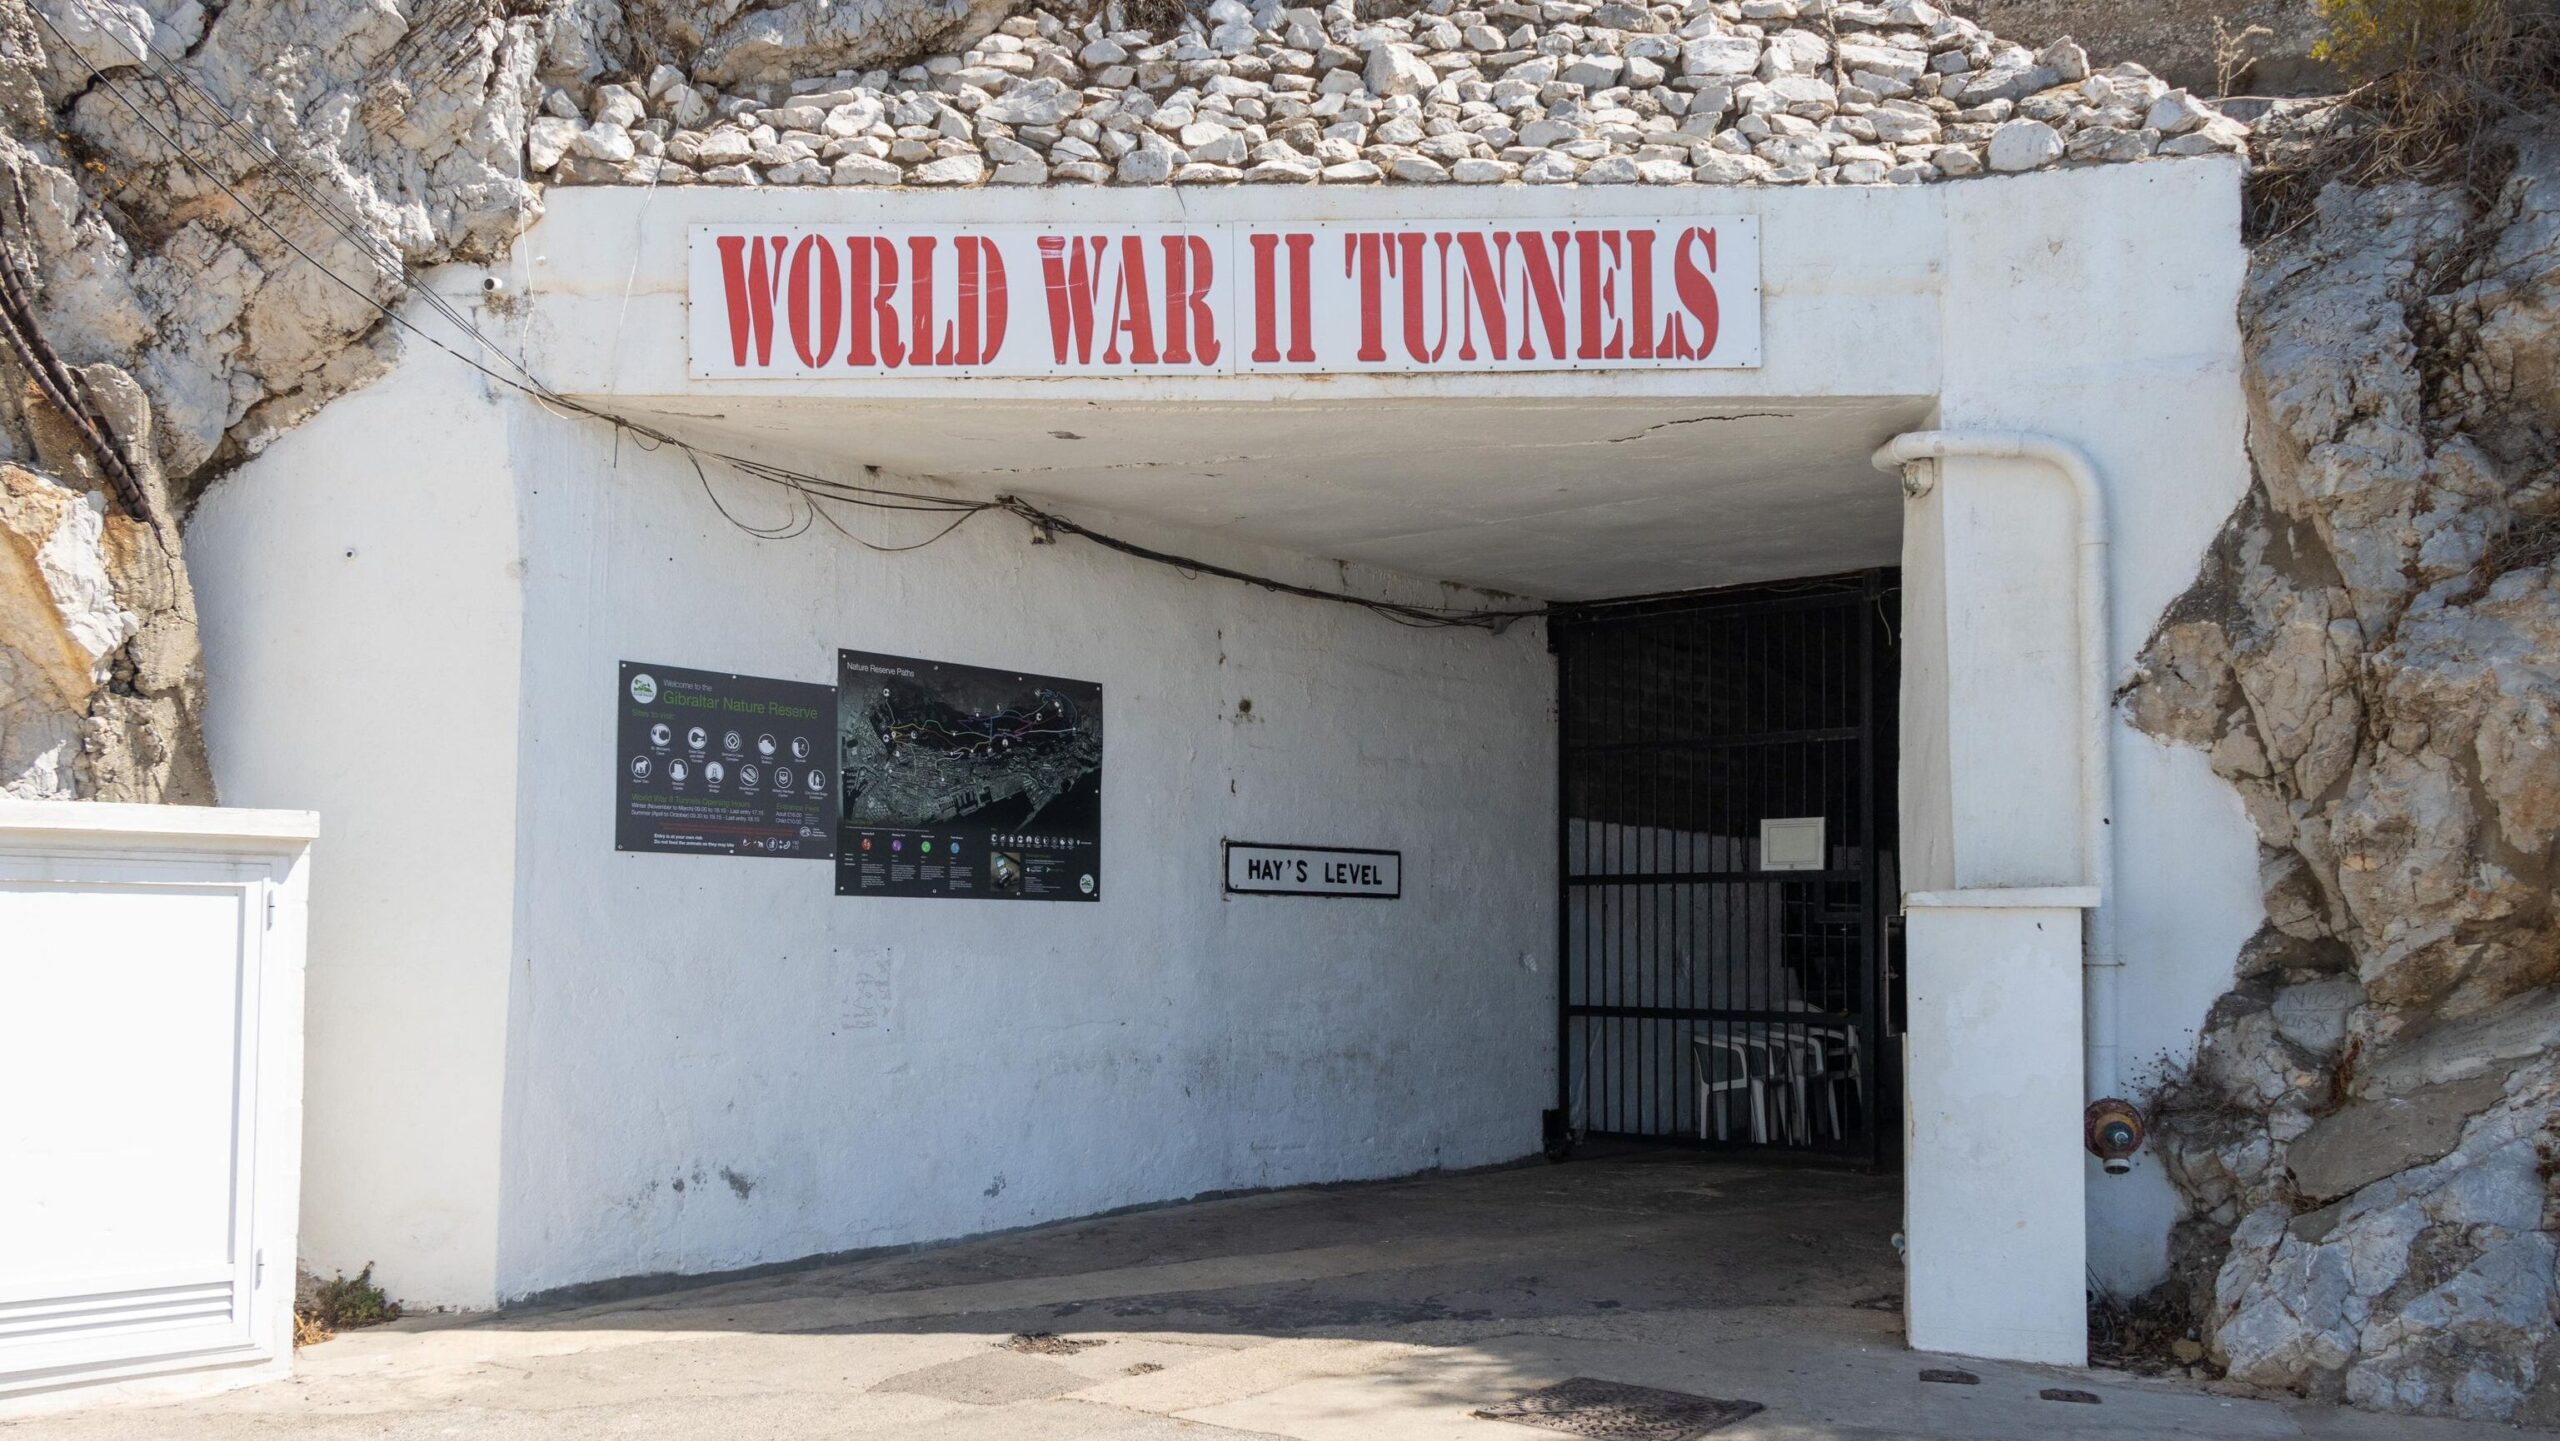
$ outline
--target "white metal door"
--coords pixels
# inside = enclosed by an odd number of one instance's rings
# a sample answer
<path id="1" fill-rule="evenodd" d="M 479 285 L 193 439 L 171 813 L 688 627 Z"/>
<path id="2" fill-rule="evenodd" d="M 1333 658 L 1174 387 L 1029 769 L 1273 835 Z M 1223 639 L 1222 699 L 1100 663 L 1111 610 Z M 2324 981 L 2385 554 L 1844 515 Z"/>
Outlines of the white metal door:
<path id="1" fill-rule="evenodd" d="M 213 1362 L 252 1346 L 257 1154 L 259 1002 L 270 887 L 263 866 L 242 865 L 228 878 L 195 863 L 182 874 L 148 860 L 100 857 L 33 871 L 0 858 L 0 1395 L 95 1375 Z"/>

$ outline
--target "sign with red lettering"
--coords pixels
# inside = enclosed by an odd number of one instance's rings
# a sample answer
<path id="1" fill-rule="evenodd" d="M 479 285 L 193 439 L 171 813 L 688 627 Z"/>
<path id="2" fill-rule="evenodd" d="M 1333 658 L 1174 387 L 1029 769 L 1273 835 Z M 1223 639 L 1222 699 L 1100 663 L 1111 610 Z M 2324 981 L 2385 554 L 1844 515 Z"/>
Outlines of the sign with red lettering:
<path id="1" fill-rule="evenodd" d="M 1756 218 L 1390 223 L 1242 223 L 1177 226 L 697 226 L 690 233 L 691 374 L 716 379 L 926 378 L 1547 371 L 1640 368 L 1747 368 L 1760 363 L 1759 239 Z"/>

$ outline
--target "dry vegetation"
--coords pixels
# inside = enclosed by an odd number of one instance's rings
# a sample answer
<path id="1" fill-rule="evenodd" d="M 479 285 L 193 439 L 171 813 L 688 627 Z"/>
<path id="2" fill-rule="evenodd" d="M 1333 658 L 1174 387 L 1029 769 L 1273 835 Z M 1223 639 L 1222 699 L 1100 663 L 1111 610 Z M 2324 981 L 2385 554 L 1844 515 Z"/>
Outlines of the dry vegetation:
<path id="1" fill-rule="evenodd" d="M 400 1318 L 401 1307 L 372 1282 L 370 1263 L 352 1278 L 341 1274 L 325 1281 L 305 1273 L 298 1290 L 294 1316 L 296 1347 L 316 1344 L 341 1331 L 372 1326 Z"/>
<path id="2" fill-rule="evenodd" d="M 2547 121 L 2560 103 L 2560 0 L 2318 0 L 2330 32 L 2314 56 L 2337 66 L 2353 87 L 2288 140 L 2280 135 L 2268 145 L 2252 185 L 2252 230 L 2262 238 L 2300 225 L 2320 187 L 2335 179 L 2362 186 L 2402 179 L 2463 183 L 2478 196 L 2494 191 L 2507 175 L 2513 152 L 2496 138 L 2506 126 Z"/>

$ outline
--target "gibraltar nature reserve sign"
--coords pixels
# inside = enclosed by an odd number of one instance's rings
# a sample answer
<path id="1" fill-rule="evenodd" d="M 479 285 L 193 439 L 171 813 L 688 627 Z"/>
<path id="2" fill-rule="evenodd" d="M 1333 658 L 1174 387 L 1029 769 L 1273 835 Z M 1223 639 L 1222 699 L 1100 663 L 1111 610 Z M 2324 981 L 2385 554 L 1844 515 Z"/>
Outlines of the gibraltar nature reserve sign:
<path id="1" fill-rule="evenodd" d="M 794 225 L 692 227 L 689 259 L 691 374 L 708 379 L 1079 377 L 1320 373 L 1415 373 L 1755 367 L 1760 361 L 1760 260 L 1757 218 L 1427 222 L 1400 228 L 1371 222 L 1102 226 L 1023 224 L 924 226 Z"/>

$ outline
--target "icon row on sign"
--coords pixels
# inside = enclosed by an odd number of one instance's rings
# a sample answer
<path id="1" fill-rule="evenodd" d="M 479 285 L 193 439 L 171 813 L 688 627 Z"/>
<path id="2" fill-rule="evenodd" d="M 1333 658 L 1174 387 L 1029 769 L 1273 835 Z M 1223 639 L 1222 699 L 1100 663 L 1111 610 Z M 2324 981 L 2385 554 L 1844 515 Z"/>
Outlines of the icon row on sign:
<path id="1" fill-rule="evenodd" d="M 695 764 L 678 757 L 664 763 L 664 776 L 670 783 L 682 786 L 698 774 L 706 786 L 719 787 L 730 778 L 730 766 L 716 759 Z M 801 789 L 813 796 L 825 792 L 827 785 L 824 771 L 816 766 L 800 772 L 788 767 L 774 767 L 770 773 L 772 788 L 778 793 Z M 649 755 L 635 755 L 627 765 L 632 780 L 646 782 L 659 772 L 658 762 Z M 735 777 L 742 787 L 752 789 L 761 786 L 767 778 L 765 770 L 751 761 L 736 766 Z"/>
<path id="2" fill-rule="evenodd" d="M 906 836 L 893 834 L 882 840 L 866 833 L 859 840 L 859 851 L 872 852 L 876 849 L 884 849 L 891 854 L 902 855 L 913 849 L 919 856 L 930 856 L 938 853 L 948 858 L 957 858 L 962 850 L 962 842 L 958 837 L 944 838 L 923 837 L 912 840 Z"/>
<path id="3" fill-rule="evenodd" d="M 753 747 L 757 756 L 768 763 L 786 749 L 793 761 L 806 763 L 813 751 L 812 743 L 806 736 L 792 736 L 786 743 L 768 732 L 754 737 Z M 650 746 L 660 749 L 671 748 L 676 742 L 678 736 L 670 723 L 658 722 L 651 725 L 648 734 Z M 705 727 L 695 726 L 687 729 L 682 737 L 685 748 L 698 754 L 710 749 L 711 736 Z M 747 747 L 747 737 L 738 730 L 728 730 L 720 736 L 721 749 L 730 756 L 742 755 Z"/>

